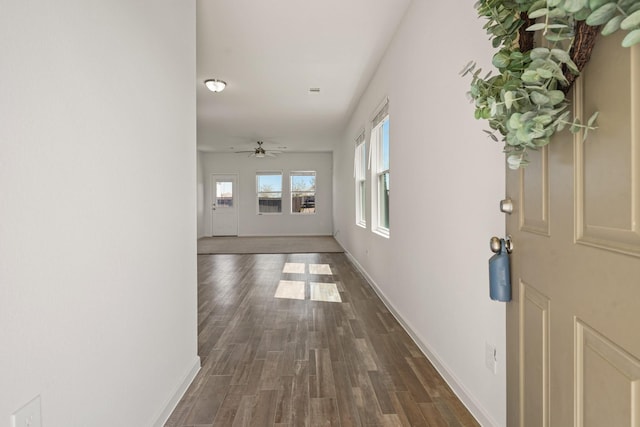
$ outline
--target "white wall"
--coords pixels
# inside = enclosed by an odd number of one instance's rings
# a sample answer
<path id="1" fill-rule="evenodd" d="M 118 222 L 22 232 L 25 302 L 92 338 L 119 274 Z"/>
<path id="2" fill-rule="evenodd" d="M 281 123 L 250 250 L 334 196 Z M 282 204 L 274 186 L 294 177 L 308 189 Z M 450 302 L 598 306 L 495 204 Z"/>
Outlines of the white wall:
<path id="1" fill-rule="evenodd" d="M 198 238 L 205 236 L 204 203 L 204 172 L 202 162 L 202 156 L 199 151 L 197 154 L 197 175 L 196 179 L 197 197 L 197 234 Z"/>
<path id="2" fill-rule="evenodd" d="M 275 158 L 256 158 L 230 153 L 199 153 L 203 160 L 205 199 L 205 206 L 210 208 L 212 201 L 211 174 L 238 174 L 240 199 L 239 204 L 239 236 L 250 236 L 331 235 L 333 230 L 332 153 L 284 153 Z M 290 215 L 290 203 L 288 198 L 289 176 L 290 171 L 316 171 L 316 215 Z M 256 175 L 257 171 L 283 171 L 283 215 L 257 215 L 256 184 Z M 205 228 L 207 235 L 211 236 L 211 209 L 205 209 Z"/>
<path id="3" fill-rule="evenodd" d="M 196 350 L 196 237 L 194 177 L 196 173 L 195 96 L 195 1 L 151 0 L 57 0 L 3 0 L 0 23 L 0 305 L 0 427 L 10 426 L 10 413 L 40 394 L 44 427 L 150 426 L 162 420 L 199 365 Z"/>
<path id="4" fill-rule="evenodd" d="M 414 0 L 368 88 L 361 99 L 334 154 L 335 227 L 338 239 L 361 266 L 466 404 L 484 425 L 505 426 L 505 305 L 489 301 L 488 280 L 489 237 L 504 234 L 504 218 L 498 211 L 498 202 L 504 195 L 504 161 L 500 146 L 486 138 L 481 131 L 485 125 L 474 120 L 472 107 L 465 98 L 470 80 L 460 78 L 458 72 L 471 58 L 490 63 L 491 47 L 473 7 L 474 1 L 454 2 L 433 2 Z M 354 225 L 353 141 L 364 127 L 369 138 L 372 114 L 385 95 L 389 97 L 391 148 L 390 238 L 386 239 Z M 485 343 L 496 345 L 499 363 L 497 376 L 485 368 Z"/>

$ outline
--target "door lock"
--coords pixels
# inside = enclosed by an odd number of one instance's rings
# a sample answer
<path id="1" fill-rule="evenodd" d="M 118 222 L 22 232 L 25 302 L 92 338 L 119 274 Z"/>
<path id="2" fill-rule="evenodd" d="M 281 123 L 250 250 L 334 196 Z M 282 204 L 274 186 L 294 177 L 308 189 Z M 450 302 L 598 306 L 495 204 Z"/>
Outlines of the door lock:
<path id="1" fill-rule="evenodd" d="M 500 211 L 504 213 L 510 214 L 512 213 L 514 209 L 514 205 L 512 199 L 508 198 L 506 198 L 500 201 Z"/>
<path id="2" fill-rule="evenodd" d="M 502 246 L 502 239 L 494 236 L 490 240 L 490 248 L 493 253 L 500 253 Z M 513 245 L 512 240 L 509 234 L 504 240 L 505 249 L 509 253 L 511 253 L 513 249 Z"/>

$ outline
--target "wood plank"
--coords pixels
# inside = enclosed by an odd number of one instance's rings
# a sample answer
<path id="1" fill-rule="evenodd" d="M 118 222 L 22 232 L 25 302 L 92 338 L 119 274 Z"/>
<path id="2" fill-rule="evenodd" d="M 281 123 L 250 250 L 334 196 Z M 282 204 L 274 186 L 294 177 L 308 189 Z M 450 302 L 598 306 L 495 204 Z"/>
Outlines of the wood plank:
<path id="1" fill-rule="evenodd" d="M 378 298 L 364 279 L 343 254 L 293 254 L 289 255 L 220 255 L 199 257 L 198 322 L 200 354 L 203 366 L 168 421 L 166 427 L 278 426 L 283 427 L 338 426 L 342 427 L 453 426 L 478 426 L 476 422 Z M 338 284 L 343 303 L 279 299 L 273 297 L 280 279 L 309 281 L 309 274 L 298 274 L 292 279 L 281 272 L 285 262 L 328 264 L 333 274 L 329 276 L 314 276 L 314 281 Z"/>
<path id="2" fill-rule="evenodd" d="M 201 391 L 200 396 L 194 405 L 184 424 L 212 424 L 216 416 L 217 412 L 225 397 L 229 389 L 229 385 L 231 378 L 230 376 L 210 376 Z"/>

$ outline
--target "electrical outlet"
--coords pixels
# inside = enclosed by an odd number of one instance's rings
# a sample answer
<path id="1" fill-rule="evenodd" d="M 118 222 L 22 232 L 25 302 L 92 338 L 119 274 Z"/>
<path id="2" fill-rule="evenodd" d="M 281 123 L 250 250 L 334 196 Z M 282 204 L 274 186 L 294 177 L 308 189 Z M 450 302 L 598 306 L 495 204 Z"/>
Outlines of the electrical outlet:
<path id="1" fill-rule="evenodd" d="M 38 396 L 18 410 L 14 412 L 11 419 L 12 421 L 12 427 L 42 427 L 41 414 L 41 401 L 40 396 Z"/>
<path id="2" fill-rule="evenodd" d="M 497 373 L 497 352 L 496 347 L 488 343 L 485 343 L 485 365 L 495 376 Z"/>

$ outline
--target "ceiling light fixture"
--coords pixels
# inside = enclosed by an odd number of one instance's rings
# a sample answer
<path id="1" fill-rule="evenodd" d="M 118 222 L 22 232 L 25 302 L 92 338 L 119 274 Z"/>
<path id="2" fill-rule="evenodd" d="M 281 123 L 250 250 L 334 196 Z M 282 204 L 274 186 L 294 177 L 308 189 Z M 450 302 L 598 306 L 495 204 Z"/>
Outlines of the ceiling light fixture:
<path id="1" fill-rule="evenodd" d="M 216 79 L 207 79 L 209 80 L 205 80 L 204 84 L 210 91 L 215 92 L 220 92 L 224 90 L 226 86 L 226 82 Z"/>

